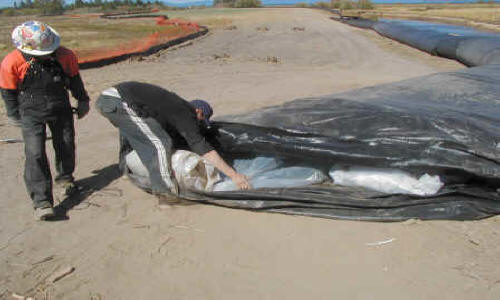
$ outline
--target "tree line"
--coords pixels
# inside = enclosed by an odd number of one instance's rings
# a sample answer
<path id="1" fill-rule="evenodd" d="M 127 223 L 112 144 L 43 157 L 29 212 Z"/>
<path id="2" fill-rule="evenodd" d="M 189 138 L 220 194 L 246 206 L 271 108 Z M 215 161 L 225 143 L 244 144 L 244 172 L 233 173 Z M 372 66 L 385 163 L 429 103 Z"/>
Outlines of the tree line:
<path id="1" fill-rule="evenodd" d="M 213 6 L 218 7 L 226 7 L 241 8 L 262 7 L 262 3 L 261 0 L 214 0 L 213 2 Z"/>
<path id="2" fill-rule="evenodd" d="M 305 3 L 299 3 L 294 6 L 301 7 L 315 7 L 319 8 L 340 9 L 346 10 L 355 9 L 361 9 L 368 10 L 376 8 L 371 0 L 332 0 L 328 2 L 324 1 L 316 2 L 311 4 Z"/>
<path id="3" fill-rule="evenodd" d="M 59 15 L 64 13 L 65 11 L 83 8 L 97 8 L 104 11 L 116 9 L 120 7 L 135 8 L 148 8 L 153 6 L 158 7 L 166 7 L 161 1 L 157 0 L 115 0 L 111 1 L 99 0 L 88 0 L 90 1 L 76 0 L 70 4 L 66 4 L 64 0 L 21 0 L 19 1 L 14 1 L 14 4 L 12 8 L 7 8 L 1 9 L 2 15 L 10 16 L 17 15 Z"/>
<path id="4" fill-rule="evenodd" d="M 159 0 L 90 0 L 86 1 L 80 0 L 76 0 L 70 4 L 66 4 L 64 0 L 14 0 L 14 8 L 6 8 L 0 9 L 0 15 L 8 16 L 19 15 L 59 15 L 64 13 L 65 11 L 85 8 L 94 10 L 109 11 L 119 9 L 125 9 L 150 8 L 155 7 L 165 9 L 183 9 L 175 7 L 169 7 Z M 373 9 L 374 7 L 371 0 L 331 0 L 328 2 L 317 2 L 312 4 L 302 3 L 297 4 L 298 7 L 314 7 L 329 8 L 352 9 Z M 213 0 L 213 6 L 218 7 L 230 7 L 239 8 L 262 7 L 262 0 Z M 490 0 L 480 0 L 483 1 L 492 1 Z"/>

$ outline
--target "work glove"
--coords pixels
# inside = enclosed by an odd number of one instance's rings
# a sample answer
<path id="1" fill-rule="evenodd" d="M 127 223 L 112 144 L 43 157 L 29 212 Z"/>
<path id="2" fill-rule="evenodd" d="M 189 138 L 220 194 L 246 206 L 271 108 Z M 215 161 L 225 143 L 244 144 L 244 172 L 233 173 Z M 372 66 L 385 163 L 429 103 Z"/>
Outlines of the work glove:
<path id="1" fill-rule="evenodd" d="M 90 108 L 89 107 L 89 101 L 78 101 L 78 105 L 76 111 L 77 111 L 77 115 L 78 119 L 82 119 L 88 113 Z"/>
<path id="2" fill-rule="evenodd" d="M 8 124 L 12 126 L 21 127 L 22 123 L 21 118 L 18 116 L 9 116 L 8 119 Z"/>

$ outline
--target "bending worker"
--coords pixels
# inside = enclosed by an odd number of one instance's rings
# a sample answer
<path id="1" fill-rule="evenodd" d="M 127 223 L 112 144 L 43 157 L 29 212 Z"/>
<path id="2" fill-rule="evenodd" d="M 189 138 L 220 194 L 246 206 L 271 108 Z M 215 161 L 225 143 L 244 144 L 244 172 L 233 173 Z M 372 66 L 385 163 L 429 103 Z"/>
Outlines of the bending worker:
<path id="1" fill-rule="evenodd" d="M 60 38 L 57 32 L 48 25 L 35 21 L 29 21 L 15 28 L 12 34 L 12 39 L 17 49 L 9 53 L 2 62 L 0 68 L 0 85 L 2 97 L 5 103 L 9 124 L 21 127 L 25 146 L 25 160 L 24 179 L 35 210 L 35 219 L 42 220 L 54 215 L 53 207 L 52 178 L 45 150 L 46 132 L 46 124 L 50 128 L 52 135 L 52 142 L 55 152 L 55 159 L 57 175 L 55 181 L 65 189 L 67 195 L 77 191 L 72 174 L 75 168 L 74 122 L 72 108 L 69 101 L 68 88 L 78 101 L 77 113 L 79 120 L 89 112 L 89 99 L 80 76 L 76 57 L 72 51 L 60 46 Z"/>
<path id="2" fill-rule="evenodd" d="M 180 144 L 186 144 L 191 150 L 204 158 L 226 175 L 241 189 L 249 189 L 250 187 L 247 177 L 237 172 L 225 162 L 207 141 L 204 135 L 205 129 L 209 124 L 209 119 L 213 112 L 209 104 L 201 99 L 188 102 L 179 96 L 160 87 L 146 83 L 134 82 L 124 82 L 102 92 L 96 103 L 98 109 L 113 125 L 119 129 L 121 135 L 137 153 L 142 162 L 148 170 L 153 194 L 178 194 L 178 185 L 172 173 L 171 158 L 174 146 Z"/>

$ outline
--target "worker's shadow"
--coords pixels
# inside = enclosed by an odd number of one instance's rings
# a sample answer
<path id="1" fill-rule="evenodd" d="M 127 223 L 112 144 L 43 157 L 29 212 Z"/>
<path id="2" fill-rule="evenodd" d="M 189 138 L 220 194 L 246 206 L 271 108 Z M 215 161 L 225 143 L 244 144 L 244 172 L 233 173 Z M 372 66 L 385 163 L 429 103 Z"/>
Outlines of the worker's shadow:
<path id="1" fill-rule="evenodd" d="M 75 181 L 76 185 L 79 187 L 79 191 L 70 196 L 66 196 L 54 209 L 56 214 L 50 221 L 60 221 L 69 219 L 66 213 L 83 202 L 94 193 L 103 189 L 116 179 L 122 175 L 117 164 L 113 164 L 102 169 L 91 171 L 95 175 Z"/>

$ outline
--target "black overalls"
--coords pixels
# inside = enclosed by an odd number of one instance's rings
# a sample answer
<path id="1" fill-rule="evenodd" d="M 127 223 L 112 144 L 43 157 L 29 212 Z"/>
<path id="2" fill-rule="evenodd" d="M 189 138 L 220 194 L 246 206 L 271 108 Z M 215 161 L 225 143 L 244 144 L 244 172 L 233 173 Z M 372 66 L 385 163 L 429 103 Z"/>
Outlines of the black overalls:
<path id="1" fill-rule="evenodd" d="M 55 159 L 57 175 L 54 181 L 62 183 L 73 181 L 73 173 L 75 165 L 74 121 L 65 82 L 67 78 L 59 62 L 53 57 L 42 59 L 26 57 L 27 61 L 30 62 L 30 66 L 19 89 L 18 99 L 19 103 L 19 110 L 22 121 L 22 132 L 25 144 L 25 155 L 26 159 L 24 177 L 28 192 L 35 208 L 46 207 L 53 204 L 52 189 L 52 177 L 45 149 L 46 133 L 47 124 L 52 134 L 52 142 L 55 153 Z"/>

